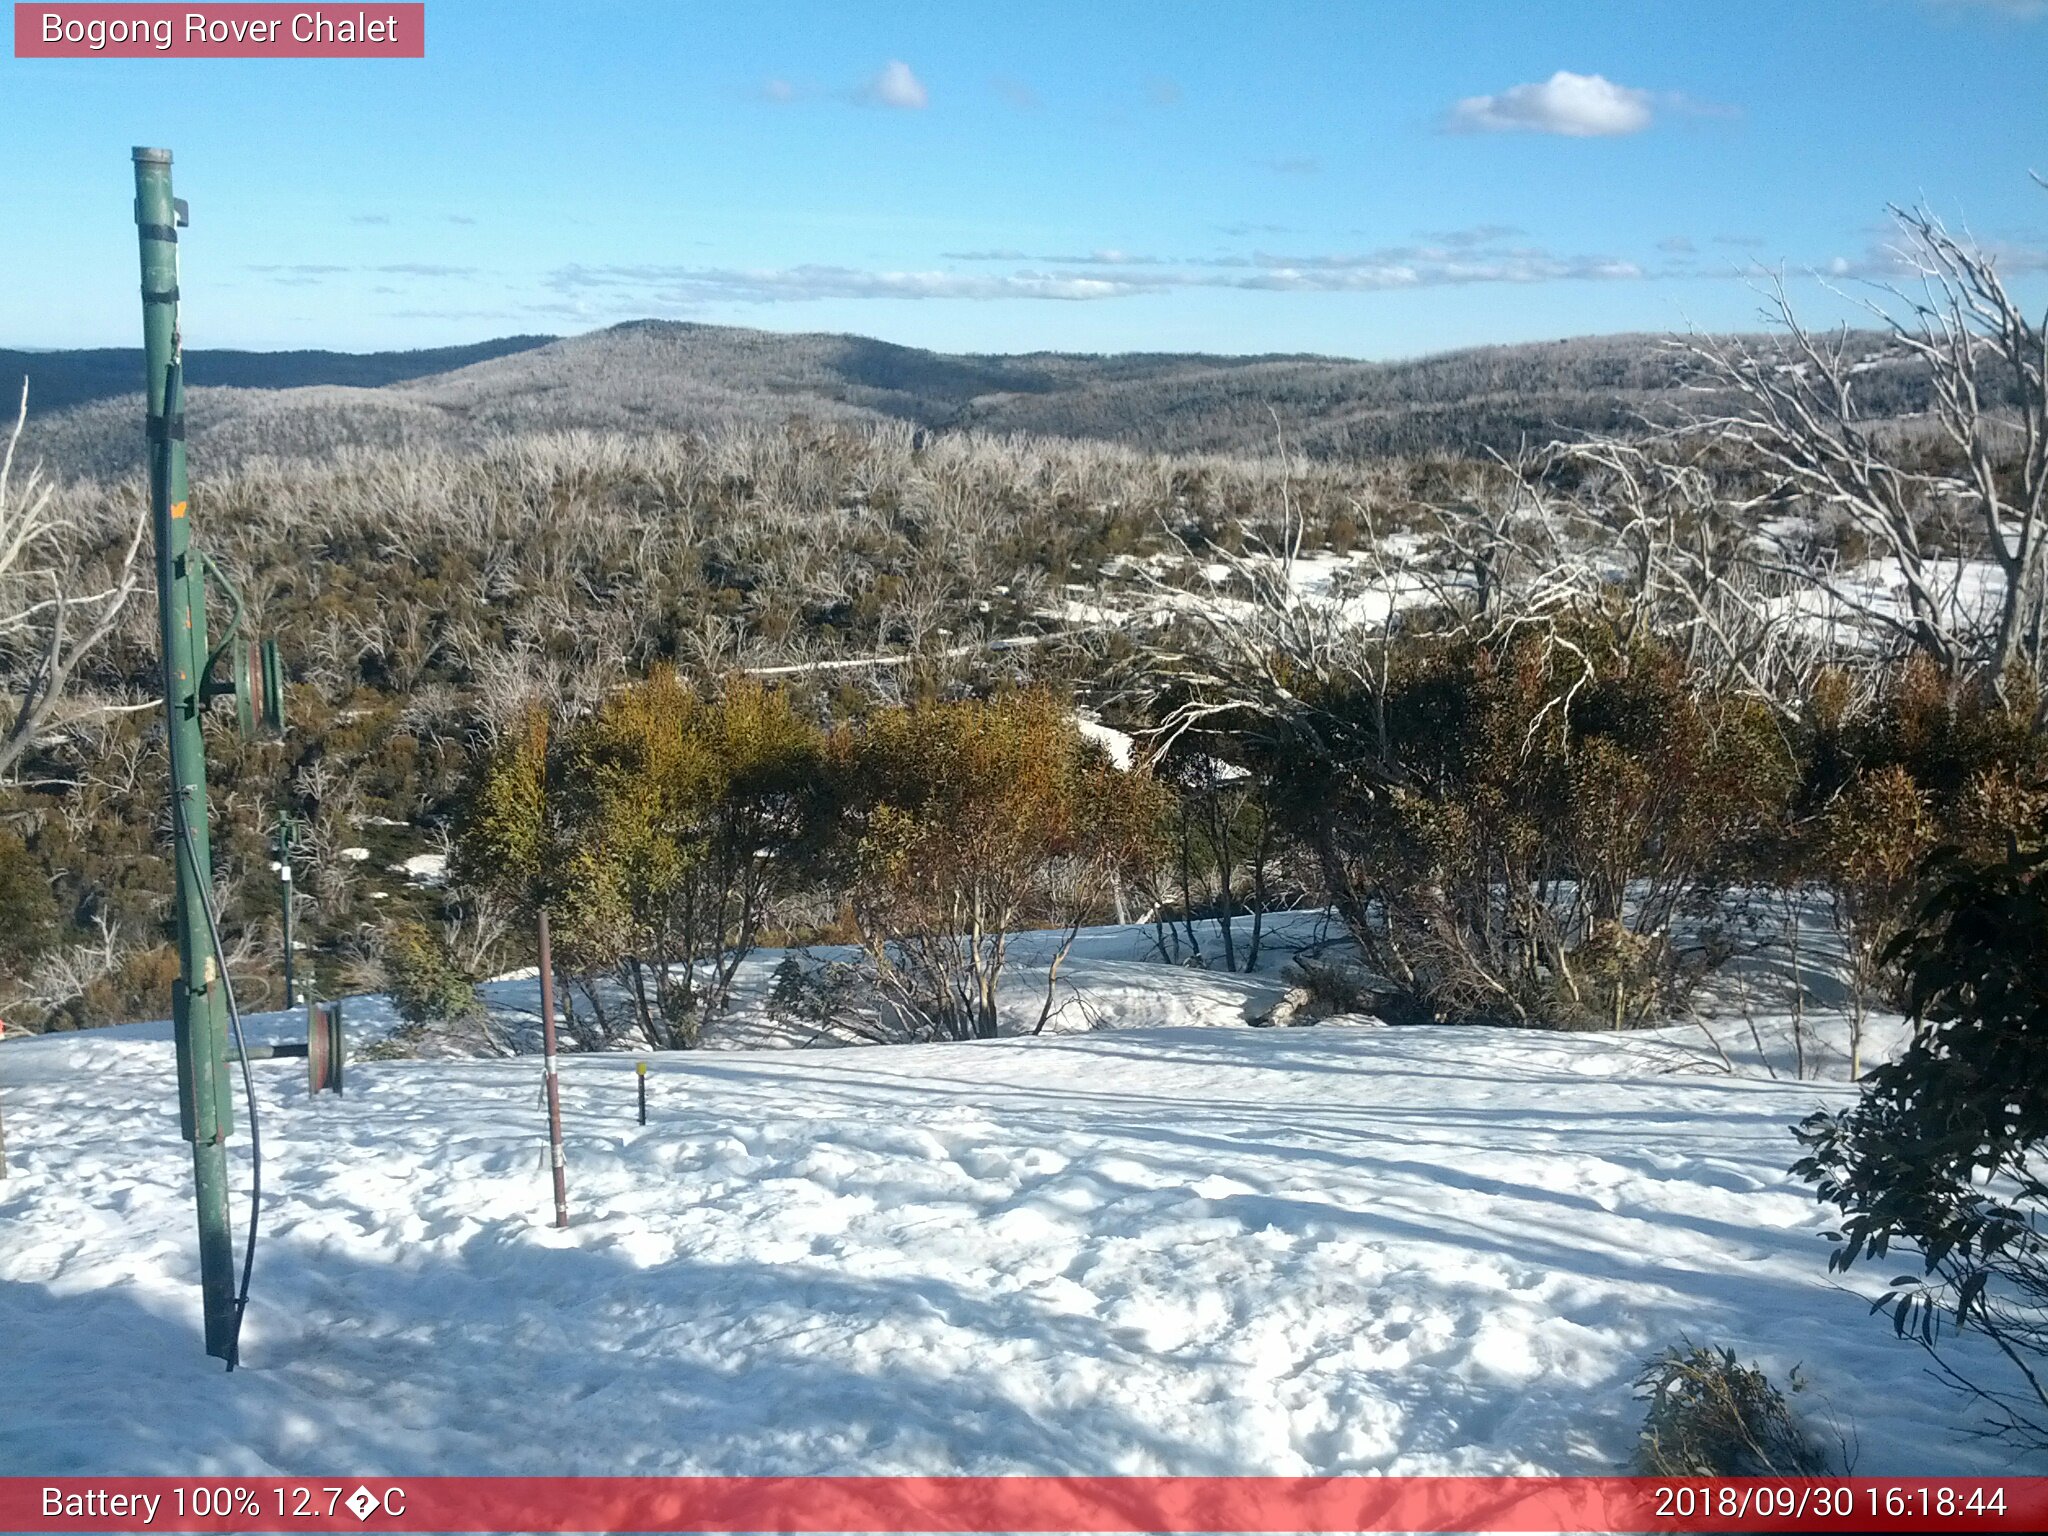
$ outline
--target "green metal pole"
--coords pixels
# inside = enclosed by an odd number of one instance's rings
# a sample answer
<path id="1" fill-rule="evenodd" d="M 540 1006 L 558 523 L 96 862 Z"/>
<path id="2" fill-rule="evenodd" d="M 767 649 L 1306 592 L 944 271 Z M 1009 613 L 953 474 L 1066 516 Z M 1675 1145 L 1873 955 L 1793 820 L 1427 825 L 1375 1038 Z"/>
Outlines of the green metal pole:
<path id="1" fill-rule="evenodd" d="M 184 435 L 181 342 L 178 323 L 178 208 L 171 191 L 171 153 L 161 148 L 133 150 L 144 322 L 151 506 L 162 640 L 181 977 L 172 990 L 182 1132 L 193 1151 L 206 1353 L 230 1360 L 235 1323 L 234 1257 L 227 1199 L 226 1142 L 232 1128 L 225 1003 L 202 896 L 210 877 L 210 839 L 201 717 L 206 650 L 203 584 L 191 541 Z"/>

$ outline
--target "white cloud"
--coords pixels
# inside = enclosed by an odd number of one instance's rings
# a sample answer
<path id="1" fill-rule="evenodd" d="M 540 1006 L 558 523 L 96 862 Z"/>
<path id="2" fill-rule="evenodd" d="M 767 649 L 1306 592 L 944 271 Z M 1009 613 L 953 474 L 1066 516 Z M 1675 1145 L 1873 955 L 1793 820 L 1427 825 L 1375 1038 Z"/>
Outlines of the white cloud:
<path id="1" fill-rule="evenodd" d="M 378 266 L 372 269 L 382 274 L 424 277 L 464 277 L 476 275 L 478 269 L 471 266 L 460 266 L 430 263 L 405 262 Z"/>
<path id="2" fill-rule="evenodd" d="M 1255 258 L 1257 272 L 1228 278 L 1198 278 L 1184 286 L 1223 286 L 1254 290 L 1308 292 L 1358 292 L 1391 289 L 1501 283 L 1524 284 L 1564 280 L 1635 280 L 1645 275 L 1634 262 L 1599 256 L 1561 257 L 1538 251 L 1515 251 L 1476 256 L 1439 250 L 1397 248 L 1358 256 L 1319 256 L 1293 259 L 1263 254 Z"/>
<path id="3" fill-rule="evenodd" d="M 1426 237 L 1442 245 L 1463 248 L 1495 244 L 1523 233 L 1518 226 L 1499 224 L 1481 224 L 1457 229 L 1429 232 Z"/>
<path id="4" fill-rule="evenodd" d="M 1532 132 L 1574 137 L 1630 135 L 1649 127 L 1653 119 L 1651 93 L 1617 84 L 1599 75 L 1582 75 L 1560 69 L 1544 82 L 1519 84 L 1498 93 L 1464 98 L 1452 108 L 1446 126 L 1457 132 Z"/>
<path id="5" fill-rule="evenodd" d="M 1353 254 L 1275 255 L 1198 258 L 1175 262 L 1108 251 L 1085 257 L 1035 258 L 1047 265 L 1004 273 L 943 271 L 875 271 L 817 263 L 777 269 L 643 266 L 565 267 L 552 274 L 549 284 L 560 293 L 607 297 L 613 310 L 645 312 L 717 302 L 772 303 L 826 299 L 1099 300 L 1205 289 L 1284 293 L 1355 293 L 1472 284 L 1529 284 L 1563 280 L 1628 281 L 1646 277 L 1639 265 L 1617 258 L 1593 255 L 1563 256 L 1536 249 L 1481 250 L 1404 246 Z M 1014 252 L 959 253 L 957 260 L 1009 259 Z"/>
<path id="6" fill-rule="evenodd" d="M 1135 254 L 1114 248 L 1101 248 L 1084 255 L 1064 255 L 1040 256 L 1032 259 L 1060 265 L 1093 266 L 1128 266 L 1135 265 L 1153 266 L 1169 264 L 1166 258 Z"/>
<path id="7" fill-rule="evenodd" d="M 1827 277 L 1888 282 L 1911 282 L 1922 272 L 1912 252 L 1896 246 L 1873 244 L 1858 256 L 1836 255 L 1818 270 Z M 1991 259 L 2001 276 L 2030 275 L 2048 272 L 2048 246 L 2006 241 L 1988 241 L 1977 248 Z"/>
<path id="8" fill-rule="evenodd" d="M 929 101 L 927 89 L 907 64 L 899 60 L 891 60 L 861 88 L 860 98 L 870 104 L 901 110 L 920 110 L 927 106 Z"/>
<path id="9" fill-rule="evenodd" d="M 966 274 L 942 271 L 873 271 L 832 265 L 809 264 L 786 268 L 570 267 L 555 272 L 550 285 L 566 293 L 613 290 L 637 306 L 729 301 L 766 303 L 834 298 L 1095 299 L 1139 291 L 1135 285 L 1069 274 L 1021 272 L 1007 275 Z"/>

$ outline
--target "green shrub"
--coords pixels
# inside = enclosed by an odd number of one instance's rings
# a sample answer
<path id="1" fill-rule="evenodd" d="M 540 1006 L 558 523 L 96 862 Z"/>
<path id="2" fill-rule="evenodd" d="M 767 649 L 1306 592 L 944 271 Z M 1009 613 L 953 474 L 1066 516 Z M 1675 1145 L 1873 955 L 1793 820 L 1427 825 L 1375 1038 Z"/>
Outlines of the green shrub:
<path id="1" fill-rule="evenodd" d="M 858 1033 L 872 1011 L 872 986 L 857 964 L 839 960 L 811 961 L 791 953 L 774 968 L 766 1006 L 771 1018 L 814 1025 L 823 1033 L 847 1026 Z"/>
<path id="2" fill-rule="evenodd" d="M 350 1043 L 349 1054 L 353 1061 L 360 1062 L 410 1059 L 418 1057 L 424 1034 L 423 1026 L 407 1024 L 381 1037 Z"/>
<path id="3" fill-rule="evenodd" d="M 1638 1398 L 1649 1402 L 1635 1458 L 1642 1473 L 1656 1477 L 1821 1475 L 1831 1471 L 1827 1457 L 1795 1419 L 1784 1396 L 1758 1367 L 1739 1363 L 1733 1349 L 1716 1349 L 1683 1341 L 1649 1361 L 1635 1380 Z M 1795 1393 L 1801 1385 L 1795 1368 L 1791 1381 Z"/>
<path id="4" fill-rule="evenodd" d="M 988 1039 L 999 1033 L 998 992 L 1012 933 L 1033 927 L 1065 930 L 1047 964 L 1038 1027 L 1051 1017 L 1057 975 L 1081 923 L 1105 917 L 1116 880 L 1144 868 L 1156 849 L 1166 810 L 1164 797 L 1147 772 L 1119 770 L 1085 745 L 1065 704 L 1041 690 L 876 712 L 858 732 L 844 732 L 832 743 L 852 879 L 852 913 L 886 1005 L 913 1038 Z"/>
<path id="5" fill-rule="evenodd" d="M 2048 819 L 2035 820 L 2031 849 L 2014 844 L 2005 859 L 1989 866 L 1972 865 L 1960 850 L 1944 850 L 1928 864 L 1936 888 L 1885 956 L 1902 967 L 1917 1028 L 1906 1052 L 1869 1073 L 1861 1099 L 1845 1113 L 1814 1113 L 1796 1132 L 1810 1154 L 1794 1166 L 1844 1217 L 1831 1269 L 1884 1257 L 1894 1243 L 1918 1253 L 1924 1273 L 1897 1275 L 1876 1307 L 1890 1312 L 1895 1329 L 1935 1350 L 1942 1315 L 1989 1338 L 2014 1369 L 2010 1388 L 1984 1386 L 1936 1357 L 1936 1373 L 1989 1409 L 1994 1432 L 2024 1446 L 2048 1449 L 2048 1182 L 2041 1165 L 2048 1139 L 2048 969 Z"/>
<path id="6" fill-rule="evenodd" d="M 54 940 L 58 926 L 58 914 L 47 873 L 25 844 L 11 832 L 0 828 L 0 969 L 19 971 Z"/>
<path id="7" fill-rule="evenodd" d="M 1357 671 L 1302 692 L 1261 757 L 1278 813 L 1315 859 L 1324 888 L 1372 967 L 1406 994 L 1406 1013 L 1421 1019 L 1612 1029 L 1654 1022 L 1725 952 L 1713 930 L 1730 897 L 1757 875 L 1799 777 L 1794 753 L 1760 704 L 1702 691 L 1675 647 L 1591 621 L 1548 635 L 1525 630 L 1489 640 L 1425 635 L 1396 643 L 1382 672 Z"/>
<path id="8" fill-rule="evenodd" d="M 389 995 L 401 1016 L 412 1024 L 474 1019 L 483 1013 L 470 977 L 459 968 L 442 937 L 422 923 L 403 922 L 392 925 L 384 934 L 383 958 Z"/>

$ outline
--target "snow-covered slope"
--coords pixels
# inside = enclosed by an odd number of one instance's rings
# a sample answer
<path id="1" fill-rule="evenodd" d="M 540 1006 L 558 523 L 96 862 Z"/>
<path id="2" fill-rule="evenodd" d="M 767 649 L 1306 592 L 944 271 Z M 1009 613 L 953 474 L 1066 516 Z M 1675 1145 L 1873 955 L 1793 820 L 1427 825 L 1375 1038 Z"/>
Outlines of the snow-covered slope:
<path id="1" fill-rule="evenodd" d="M 0 1083 L 15 1174 L 0 1186 L 0 1473 L 1593 1472 L 1623 1464 L 1640 1414 L 1628 1382 L 1645 1356 L 1687 1334 L 1803 1374 L 1808 1421 L 1854 1434 L 1865 1474 L 1997 1469 L 2002 1453 L 1966 1437 L 1968 1410 L 1927 1382 L 1921 1358 L 1825 1273 L 1822 1212 L 1783 1170 L 1795 1152 L 1786 1125 L 1844 1088 L 1700 1072 L 1669 1040 L 1337 1025 L 1300 1030 L 1168 1027 L 951 1046 L 697 1053 L 653 1060 L 651 1124 L 636 1125 L 631 1057 L 569 1059 L 564 1072 L 573 1228 L 551 1231 L 535 1061 L 372 1062 L 350 1068 L 348 1098 L 309 1101 L 296 1063 L 259 1067 L 270 1195 L 242 1370 L 229 1377 L 200 1353 L 187 1150 L 176 1138 L 171 1051 L 161 1028 L 140 1027 L 0 1046 Z"/>

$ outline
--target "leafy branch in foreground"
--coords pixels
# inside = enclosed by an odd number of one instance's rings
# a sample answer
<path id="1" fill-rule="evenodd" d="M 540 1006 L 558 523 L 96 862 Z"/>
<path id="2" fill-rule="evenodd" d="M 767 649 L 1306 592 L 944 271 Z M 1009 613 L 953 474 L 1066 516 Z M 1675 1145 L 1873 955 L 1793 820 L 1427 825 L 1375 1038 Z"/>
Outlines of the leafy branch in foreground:
<path id="1" fill-rule="evenodd" d="M 1935 1351 L 1943 1316 L 1989 1339 L 2016 1372 L 2017 1386 L 1988 1388 L 1937 1355 L 1936 1374 L 1983 1403 L 1995 1435 L 2020 1445 L 2048 1448 L 2048 1183 L 2040 1164 L 2048 1129 L 2048 977 L 2039 960 L 2048 949 L 2048 841 L 2038 826 L 2033 847 L 2014 842 L 2002 862 L 1969 867 L 1954 850 L 1939 850 L 1928 862 L 1933 892 L 1887 952 L 1906 972 L 1916 1034 L 1904 1054 L 1870 1073 L 1862 1099 L 1846 1113 L 1815 1113 L 1795 1131 L 1810 1153 L 1793 1168 L 1844 1214 L 1832 1270 L 1883 1257 L 1894 1244 L 1918 1251 L 1924 1273 L 1896 1275 L 1872 1310 L 1889 1310 L 1896 1331 Z"/>

